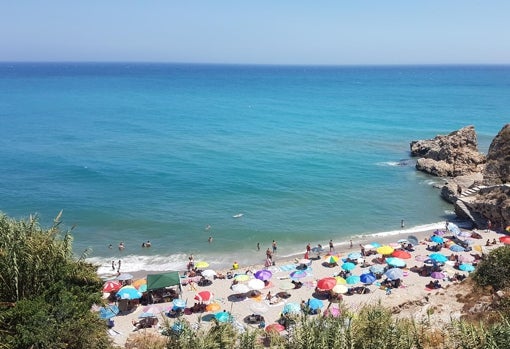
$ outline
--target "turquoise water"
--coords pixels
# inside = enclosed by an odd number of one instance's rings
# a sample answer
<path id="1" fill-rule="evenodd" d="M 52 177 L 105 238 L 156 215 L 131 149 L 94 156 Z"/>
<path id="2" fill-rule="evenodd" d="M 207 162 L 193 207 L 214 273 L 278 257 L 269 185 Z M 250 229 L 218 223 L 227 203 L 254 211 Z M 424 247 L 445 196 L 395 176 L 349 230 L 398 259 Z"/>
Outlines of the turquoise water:
<path id="1" fill-rule="evenodd" d="M 65 226 L 73 226 L 77 254 L 89 247 L 91 260 L 109 267 L 112 259 L 123 258 L 123 270 L 182 268 L 189 252 L 217 267 L 227 265 L 237 258 L 242 265 L 261 261 L 273 238 L 278 241 L 280 256 L 302 252 L 306 244 L 346 241 L 362 234 L 399 230 L 401 218 L 409 228 L 450 218 L 452 207 L 443 202 L 433 184 L 442 181 L 415 171 L 413 160 L 400 167 L 397 162 L 409 159 L 409 141 L 445 134 L 472 123 L 476 128 L 481 151 L 486 151 L 493 137 L 510 118 L 510 67 L 484 66 L 380 67 L 306 67 L 131 64 L 4 64 L 0 65 L 0 210 L 19 219 L 36 212 L 46 227 L 62 208 Z M 141 249 L 142 241 L 151 240 L 151 249 Z M 121 240 L 127 247 L 121 254 L 116 247 Z M 257 241 L 262 245 L 259 253 L 255 248 Z"/>

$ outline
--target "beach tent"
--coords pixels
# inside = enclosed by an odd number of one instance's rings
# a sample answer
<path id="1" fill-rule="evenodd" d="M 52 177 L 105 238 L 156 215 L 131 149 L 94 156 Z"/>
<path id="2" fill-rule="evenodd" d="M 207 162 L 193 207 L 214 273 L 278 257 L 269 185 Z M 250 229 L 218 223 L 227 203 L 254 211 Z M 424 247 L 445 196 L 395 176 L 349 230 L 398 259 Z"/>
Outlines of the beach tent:
<path id="1" fill-rule="evenodd" d="M 171 272 L 164 273 L 158 274 L 151 274 L 147 275 L 147 290 L 149 291 L 162 288 L 173 286 L 178 286 L 180 292 L 182 291 L 179 274 L 176 270 Z"/>

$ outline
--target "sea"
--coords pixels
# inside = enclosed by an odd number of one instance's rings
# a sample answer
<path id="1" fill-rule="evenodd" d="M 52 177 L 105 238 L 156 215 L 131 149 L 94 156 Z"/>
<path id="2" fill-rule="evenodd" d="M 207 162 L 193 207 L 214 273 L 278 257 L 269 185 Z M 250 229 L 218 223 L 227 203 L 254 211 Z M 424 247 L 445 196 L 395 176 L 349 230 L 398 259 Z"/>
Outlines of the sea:
<path id="1" fill-rule="evenodd" d="M 291 66 L 123 63 L 0 63 L 0 211 L 19 220 L 37 214 L 42 227 L 49 227 L 62 209 L 62 231 L 72 229 L 74 254 L 98 265 L 100 274 L 110 274 L 112 260 L 122 260 L 122 272 L 184 270 L 189 254 L 215 268 L 226 268 L 236 259 L 241 266 L 264 262 L 266 249 L 277 241 L 277 258 L 303 253 L 307 243 L 326 245 L 331 238 L 336 245 L 369 240 L 373 234 L 390 235 L 406 230 L 424 229 L 454 218 L 452 206 L 440 199 L 438 187 L 444 180 L 415 171 L 415 159 L 410 156 L 410 142 L 452 132 L 468 125 L 475 125 L 480 151 L 486 153 L 493 138 L 510 119 L 510 66 Z M 121 241 L 126 246 L 122 252 L 117 247 Z M 150 249 L 141 245 L 150 240 Z"/>

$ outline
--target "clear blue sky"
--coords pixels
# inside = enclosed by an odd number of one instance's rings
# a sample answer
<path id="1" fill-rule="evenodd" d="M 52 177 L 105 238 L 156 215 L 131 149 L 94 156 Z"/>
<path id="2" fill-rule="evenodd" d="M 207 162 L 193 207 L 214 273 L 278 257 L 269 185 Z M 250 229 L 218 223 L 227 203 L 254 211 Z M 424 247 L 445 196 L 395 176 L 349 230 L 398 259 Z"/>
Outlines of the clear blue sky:
<path id="1" fill-rule="evenodd" d="M 444 64 L 467 63 L 510 64 L 510 0 L 352 0 L 348 1 L 252 0 L 205 0 L 201 1 L 185 0 L 89 0 L 83 1 L 61 0 L 0 0 L 0 61 L 131 61 L 280 64 Z"/>

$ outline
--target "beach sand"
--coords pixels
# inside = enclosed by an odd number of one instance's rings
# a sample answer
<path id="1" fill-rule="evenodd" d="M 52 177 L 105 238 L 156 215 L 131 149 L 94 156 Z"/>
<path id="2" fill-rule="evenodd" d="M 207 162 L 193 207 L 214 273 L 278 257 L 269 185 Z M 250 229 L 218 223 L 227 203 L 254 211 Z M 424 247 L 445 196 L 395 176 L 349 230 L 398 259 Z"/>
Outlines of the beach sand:
<path id="1" fill-rule="evenodd" d="M 324 257 L 329 251 L 327 241 L 322 245 L 326 248 L 320 259 L 312 260 L 306 277 L 299 279 L 303 284 L 302 288 L 286 290 L 288 283 L 292 280 L 289 275 L 296 268 L 295 259 L 304 258 L 305 246 L 302 255 L 281 259 L 275 255 L 275 266 L 267 268 L 273 273 L 268 286 L 260 291 L 263 296 L 256 298 L 235 299 L 231 289 L 232 279 L 215 279 L 209 287 L 183 285 L 181 298 L 186 301 L 188 307 L 195 303 L 194 297 L 199 291 L 208 290 L 214 294 L 213 302 L 219 304 L 220 310 L 230 312 L 239 326 L 255 328 L 257 326 L 248 324 L 243 320 L 252 313 L 255 307 L 268 308 L 263 314 L 266 325 L 274 323 L 279 318 L 285 304 L 292 302 L 299 304 L 311 298 L 318 280 L 338 274 L 341 270 L 342 259 L 352 252 L 360 252 L 360 246 L 373 242 L 384 244 L 395 243 L 401 239 L 405 239 L 409 233 L 390 236 L 368 236 L 363 240 L 353 241 L 353 248 L 349 247 L 349 242 L 340 244 L 341 248 L 337 245 L 333 254 L 341 256 L 337 267 L 330 268 L 323 265 Z M 434 229 L 411 234 L 419 239 L 420 243 L 414 247 L 415 251 L 411 253 L 412 257 L 407 259 L 401 286 L 391 290 L 391 294 L 387 294 L 385 288 L 376 284 L 385 280 L 384 276 L 374 284 L 368 286 L 371 292 L 367 294 L 343 295 L 343 303 L 354 313 L 365 305 L 380 302 L 402 317 L 412 317 L 419 320 L 426 316 L 432 317 L 431 322 L 448 322 L 452 318 L 457 318 L 461 315 L 462 304 L 458 303 L 455 295 L 460 292 L 457 281 L 439 280 L 442 288 L 431 291 L 424 286 L 434 278 L 421 276 L 410 270 L 413 266 L 422 266 L 423 262 L 415 260 L 416 256 L 426 256 L 433 252 L 426 250 L 427 244 L 434 245 L 436 244 L 424 241 L 432 236 Z M 116 345 L 123 347 L 128 337 L 134 333 L 132 321 L 138 319 L 144 307 L 139 305 L 135 310 L 125 314 L 119 314 L 114 319 L 115 325 L 110 333 Z M 462 255 L 481 254 L 478 250 L 482 249 L 486 252 L 501 245 L 498 239 L 500 235 L 492 231 L 487 232 L 478 230 L 483 239 L 473 239 L 473 250 L 469 252 L 453 252 L 446 247 L 439 251 L 447 256 L 453 254 Z M 212 313 L 206 312 L 182 316 L 193 325 L 208 326 Z M 273 295 L 279 292 L 288 292 L 290 297 L 275 304 L 270 304 L 264 298 L 269 291 Z M 467 273 L 455 269 L 448 262 L 442 269 L 447 276 L 452 276 L 456 273 L 467 275 Z M 252 266 L 240 266 L 237 274 L 250 270 L 254 273 L 259 270 L 264 269 L 264 265 Z M 351 273 L 356 276 L 368 272 L 368 267 L 362 268 L 359 263 Z M 135 279 L 152 273 L 149 271 L 140 271 L 135 273 Z M 158 303 L 158 307 L 163 310 L 171 307 L 173 303 Z M 377 254 L 365 258 L 366 263 L 373 265 Z M 496 239 L 498 243 L 485 248 L 486 240 Z M 176 320 L 160 314 L 160 325 L 164 319 L 172 323 Z M 329 301 L 323 300 L 322 312 L 328 307 Z M 157 332 L 156 327 L 139 331 Z M 444 230 L 444 224 L 436 228 Z M 225 274 L 228 270 L 216 271 Z M 427 311 L 433 307 L 432 315 Z M 357 283 L 354 287 L 363 285 Z M 333 308 L 338 304 L 331 304 Z M 452 235 L 448 233 L 444 236 Z"/>

